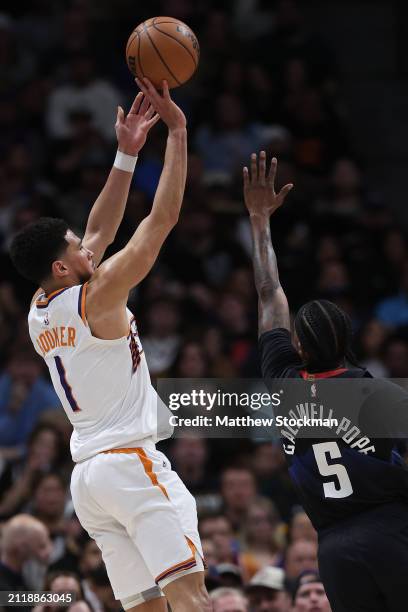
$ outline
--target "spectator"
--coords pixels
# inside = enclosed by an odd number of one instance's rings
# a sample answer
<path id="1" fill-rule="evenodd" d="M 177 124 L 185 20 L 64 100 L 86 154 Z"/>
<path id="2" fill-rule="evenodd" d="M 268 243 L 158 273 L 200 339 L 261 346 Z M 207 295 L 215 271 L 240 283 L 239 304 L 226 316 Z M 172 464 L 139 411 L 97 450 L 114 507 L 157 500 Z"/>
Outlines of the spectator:
<path id="1" fill-rule="evenodd" d="M 181 346 L 178 355 L 174 364 L 174 377 L 179 378 L 206 378 L 209 374 L 209 360 L 202 345 L 197 342 L 188 341 L 183 345 Z"/>
<path id="2" fill-rule="evenodd" d="M 241 163 L 241 159 L 247 159 L 251 153 L 259 147 L 259 139 L 256 129 L 256 125 L 245 123 L 245 110 L 240 99 L 234 95 L 223 94 L 216 99 L 213 107 L 214 113 L 211 123 L 202 125 L 198 128 L 195 143 L 196 150 L 203 160 L 204 164 L 205 178 L 207 182 L 220 181 L 225 184 L 230 182 L 236 169 Z"/>
<path id="3" fill-rule="evenodd" d="M 227 345 L 222 327 L 220 326 L 214 326 L 207 329 L 203 338 L 203 343 L 209 363 L 210 373 L 211 377 L 218 378 L 232 378 L 236 373 L 236 369 L 227 354 Z"/>
<path id="4" fill-rule="evenodd" d="M 89 572 L 88 577 L 88 582 L 90 589 L 100 603 L 103 612 L 118 612 L 122 609 L 120 601 L 115 600 L 115 599 L 106 570 L 105 566 L 102 565 Z"/>
<path id="5" fill-rule="evenodd" d="M 175 360 L 180 341 L 178 329 L 180 324 L 180 311 L 177 303 L 167 299 L 159 299 L 150 305 L 147 315 L 147 324 L 145 327 L 145 334 L 143 337 L 143 346 L 149 365 L 149 369 L 152 376 L 156 376 L 163 375 L 169 371 Z"/>
<path id="6" fill-rule="evenodd" d="M 243 530 L 244 541 L 243 546 L 243 551 L 241 555 L 241 562 L 245 567 L 247 575 L 251 577 L 262 568 L 269 565 L 275 565 L 279 557 L 278 531 L 280 519 L 275 506 L 269 499 L 259 497 L 249 506 L 247 515 Z"/>
<path id="7" fill-rule="evenodd" d="M 251 578 L 246 588 L 246 593 L 248 597 L 251 612 L 290 612 L 290 599 L 284 588 L 284 580 L 285 576 L 282 568 L 272 567 L 264 567 Z"/>
<path id="8" fill-rule="evenodd" d="M 91 574 L 103 566 L 102 555 L 101 551 L 94 540 L 87 538 L 81 550 L 79 562 L 79 568 L 83 579 L 81 583 L 85 596 L 86 601 L 90 603 L 94 612 L 103 612 L 103 607 L 101 602 L 94 591 L 90 579 Z"/>
<path id="9" fill-rule="evenodd" d="M 360 364 L 367 368 L 370 373 L 375 377 L 384 377 L 388 374 L 383 362 L 381 353 L 388 334 L 387 327 L 377 319 L 373 318 L 366 322 L 360 331 L 359 335 L 360 353 L 363 357 Z"/>
<path id="10" fill-rule="evenodd" d="M 337 160 L 334 164 L 331 177 L 331 186 L 332 190 L 326 203 L 321 206 L 320 211 L 328 213 L 331 215 L 346 216 L 358 215 L 362 207 L 361 178 L 361 174 L 357 164 L 352 160 L 347 158 L 343 158 Z"/>
<path id="11" fill-rule="evenodd" d="M 207 488 L 214 489 L 214 482 L 208 478 L 207 469 L 209 455 L 208 448 L 208 443 L 206 439 L 191 436 L 175 439 L 171 448 L 170 456 L 175 470 L 189 490 L 193 494 L 205 493 Z"/>
<path id="12" fill-rule="evenodd" d="M 314 572 L 306 571 L 298 578 L 294 589 L 293 602 L 293 612 L 331 612 L 331 607 L 318 573 Z"/>
<path id="13" fill-rule="evenodd" d="M 57 572 L 46 577 L 45 590 L 49 590 L 56 593 L 61 592 L 70 592 L 74 593 L 76 599 L 83 599 L 83 593 L 79 579 L 77 575 L 72 572 Z"/>
<path id="14" fill-rule="evenodd" d="M 202 538 L 210 540 L 214 545 L 217 563 L 229 563 L 236 564 L 237 560 L 237 546 L 234 540 L 231 525 L 227 517 L 221 514 L 201 518 L 199 525 L 199 531 Z"/>
<path id="15" fill-rule="evenodd" d="M 65 514 L 67 494 L 67 490 L 66 485 L 62 477 L 57 473 L 40 474 L 35 483 L 32 492 L 32 514 L 38 518 L 48 528 L 53 545 L 52 551 L 50 557 L 50 561 L 54 563 L 64 556 L 66 549 L 66 519 Z"/>
<path id="16" fill-rule="evenodd" d="M 82 600 L 84 596 L 78 576 L 72 572 L 56 572 L 45 577 L 44 591 L 49 591 L 53 593 L 72 593 L 74 601 Z M 55 612 L 60 606 L 47 604 L 48 605 L 39 605 L 34 607 L 34 612 Z"/>
<path id="17" fill-rule="evenodd" d="M 237 565 L 229 563 L 223 563 L 218 565 L 214 568 L 213 576 L 217 578 L 218 585 L 222 587 L 242 588 L 243 584 L 243 579 L 244 577 L 241 568 Z"/>
<path id="18" fill-rule="evenodd" d="M 23 451 L 24 446 L 39 417 L 44 410 L 59 407 L 60 403 L 58 398 L 50 383 L 43 378 L 42 365 L 40 359 L 33 351 L 32 347 L 16 347 L 12 352 L 9 358 L 5 369 L 0 376 L 0 446 L 16 448 L 16 456 Z"/>
<path id="19" fill-rule="evenodd" d="M 207 568 L 215 566 L 217 562 L 216 549 L 214 542 L 209 538 L 201 538 L 201 542 L 203 550 L 203 554 L 206 562 Z"/>
<path id="20" fill-rule="evenodd" d="M 35 479 L 41 474 L 61 467 L 64 449 L 59 431 L 51 425 L 43 424 L 38 424 L 31 433 L 27 446 L 27 455 L 18 462 L 9 462 L 5 468 L 0 478 L 0 488 L 3 492 L 0 503 L 0 516 L 8 516 L 27 505 Z"/>
<path id="21" fill-rule="evenodd" d="M 289 539 L 292 544 L 300 540 L 310 541 L 316 543 L 317 543 L 317 533 L 312 524 L 308 516 L 303 510 L 299 509 L 294 514 L 291 521 L 289 529 Z"/>
<path id="22" fill-rule="evenodd" d="M 120 94 L 112 84 L 105 80 L 96 77 L 93 56 L 87 52 L 73 53 L 69 61 L 69 77 L 67 82 L 57 87 L 50 95 L 48 113 L 48 128 L 51 137 L 55 139 L 69 137 L 72 133 L 72 125 L 70 125 L 70 118 L 73 112 L 88 111 L 92 118 L 94 126 L 106 140 L 113 140 L 115 135 L 114 126 L 118 105 L 120 101 Z"/>
<path id="23" fill-rule="evenodd" d="M 276 505 L 280 514 L 284 520 L 288 520 L 291 514 L 291 509 L 298 501 L 294 492 L 287 471 L 285 458 L 281 446 L 279 442 L 263 442 L 257 444 L 251 458 L 251 466 L 256 477 L 260 493 L 264 496 L 272 499 Z"/>
<path id="24" fill-rule="evenodd" d="M 15 516 L 3 525 L 2 532 L 2 536 L 0 570 L 0 590 L 5 591 L 22 590 L 26 590 L 35 586 L 28 584 L 23 576 L 23 571 L 26 563 L 31 560 L 36 560 L 44 566 L 48 561 L 51 551 L 51 544 L 46 527 L 38 520 L 28 515 L 21 514 Z M 41 585 L 37 584 L 37 588 Z"/>
<path id="25" fill-rule="evenodd" d="M 231 523 L 235 531 L 237 531 L 242 528 L 245 522 L 249 508 L 256 499 L 257 493 L 256 483 L 253 474 L 249 469 L 241 467 L 231 467 L 226 469 L 222 472 L 221 481 L 221 494 L 223 501 L 225 514 Z"/>
<path id="26" fill-rule="evenodd" d="M 248 612 L 248 604 L 247 600 L 240 590 L 234 588 L 222 587 L 214 590 L 210 593 L 210 597 L 213 607 L 213 612 Z"/>
<path id="27" fill-rule="evenodd" d="M 284 567 L 287 579 L 292 580 L 298 577 L 303 571 L 310 570 L 317 570 L 318 565 L 317 556 L 317 542 L 308 540 L 298 540 L 289 545 L 286 551 L 284 562 Z"/>
<path id="28" fill-rule="evenodd" d="M 404 337 L 394 335 L 388 338 L 383 349 L 383 354 L 384 364 L 390 378 L 406 378 L 408 375 L 408 340 Z"/>

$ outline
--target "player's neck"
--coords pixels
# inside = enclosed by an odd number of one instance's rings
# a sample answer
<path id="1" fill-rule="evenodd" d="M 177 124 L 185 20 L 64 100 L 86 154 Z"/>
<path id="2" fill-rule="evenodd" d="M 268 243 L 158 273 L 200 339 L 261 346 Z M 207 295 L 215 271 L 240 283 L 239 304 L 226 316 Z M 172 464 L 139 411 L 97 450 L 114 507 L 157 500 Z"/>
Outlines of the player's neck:
<path id="1" fill-rule="evenodd" d="M 42 288 L 44 289 L 46 296 L 48 296 L 53 293 L 67 287 L 72 287 L 79 283 L 68 277 L 65 277 L 57 281 L 53 279 L 49 281 L 42 283 Z"/>

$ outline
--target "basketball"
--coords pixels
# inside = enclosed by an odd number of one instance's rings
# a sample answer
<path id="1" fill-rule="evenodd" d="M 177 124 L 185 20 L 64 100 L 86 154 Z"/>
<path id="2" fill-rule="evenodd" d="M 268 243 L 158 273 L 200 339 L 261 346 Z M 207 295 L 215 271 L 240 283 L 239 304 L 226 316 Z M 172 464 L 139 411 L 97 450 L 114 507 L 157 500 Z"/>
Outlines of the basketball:
<path id="1" fill-rule="evenodd" d="M 180 86 L 191 78 L 198 66 L 200 50 L 198 41 L 192 30 L 184 23 L 174 18 L 168 17 L 154 17 L 138 25 L 129 37 L 126 47 L 126 58 L 128 66 L 133 75 L 139 78 L 147 77 L 156 88 L 160 88 L 163 80 L 167 80 L 170 89 Z"/>

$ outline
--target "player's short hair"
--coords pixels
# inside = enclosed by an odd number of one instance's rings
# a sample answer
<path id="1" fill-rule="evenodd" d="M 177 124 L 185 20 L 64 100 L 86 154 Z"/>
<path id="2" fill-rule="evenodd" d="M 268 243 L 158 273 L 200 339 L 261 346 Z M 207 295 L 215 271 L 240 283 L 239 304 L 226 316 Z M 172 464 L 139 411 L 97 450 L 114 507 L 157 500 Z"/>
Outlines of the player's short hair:
<path id="1" fill-rule="evenodd" d="M 13 238 L 10 249 L 10 256 L 13 264 L 19 273 L 28 280 L 40 285 L 46 278 L 50 276 L 52 264 L 64 251 L 68 245 L 65 236 L 69 227 L 65 220 L 49 217 L 42 217 L 36 221 L 23 227 Z"/>
<path id="2" fill-rule="evenodd" d="M 302 348 L 306 356 L 306 364 L 309 369 L 326 370 L 336 367 L 345 360 L 356 366 L 357 364 L 351 348 L 352 336 L 351 320 L 347 314 L 335 304 L 326 300 L 314 300 L 307 303 L 300 308 L 295 319 L 295 330 Z"/>

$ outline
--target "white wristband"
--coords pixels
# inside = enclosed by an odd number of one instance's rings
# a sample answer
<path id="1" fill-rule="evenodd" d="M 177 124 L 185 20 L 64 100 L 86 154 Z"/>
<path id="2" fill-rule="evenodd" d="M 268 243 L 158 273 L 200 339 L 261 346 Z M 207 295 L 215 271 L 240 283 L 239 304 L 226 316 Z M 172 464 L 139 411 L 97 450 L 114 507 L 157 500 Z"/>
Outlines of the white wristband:
<path id="1" fill-rule="evenodd" d="M 127 172 L 133 173 L 137 162 L 138 156 L 133 156 L 129 155 L 117 150 L 115 160 L 113 166 L 118 169 Z"/>

